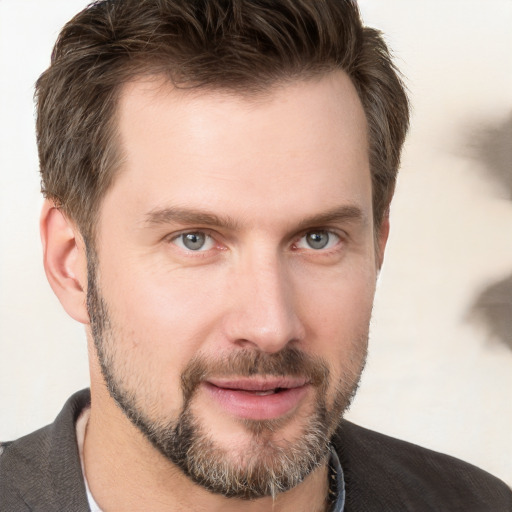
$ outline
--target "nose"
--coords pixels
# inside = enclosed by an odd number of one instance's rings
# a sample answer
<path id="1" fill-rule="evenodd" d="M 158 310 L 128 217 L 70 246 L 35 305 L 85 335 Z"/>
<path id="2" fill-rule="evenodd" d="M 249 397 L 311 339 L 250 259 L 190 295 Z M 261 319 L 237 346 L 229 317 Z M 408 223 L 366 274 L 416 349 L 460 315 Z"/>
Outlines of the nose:
<path id="1" fill-rule="evenodd" d="M 231 307 L 225 325 L 226 333 L 230 342 L 244 348 L 255 348 L 268 353 L 277 353 L 289 344 L 299 342 L 305 337 L 305 329 L 298 312 L 299 298 L 295 292 L 292 280 L 291 271 L 277 256 L 251 257 L 234 275 L 230 284 Z"/>

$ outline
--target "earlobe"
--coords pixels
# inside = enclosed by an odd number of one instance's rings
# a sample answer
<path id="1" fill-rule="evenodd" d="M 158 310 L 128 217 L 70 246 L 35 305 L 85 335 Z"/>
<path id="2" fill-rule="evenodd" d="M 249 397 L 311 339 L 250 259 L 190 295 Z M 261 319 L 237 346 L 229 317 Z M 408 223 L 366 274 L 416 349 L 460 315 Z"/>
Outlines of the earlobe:
<path id="1" fill-rule="evenodd" d="M 40 221 L 40 230 L 43 249 L 43 262 L 47 278 L 55 294 L 68 314 L 80 323 L 89 324 L 89 318 L 86 305 L 87 287 L 87 266 L 85 246 L 77 228 L 53 202 L 46 200 L 43 206 Z"/>

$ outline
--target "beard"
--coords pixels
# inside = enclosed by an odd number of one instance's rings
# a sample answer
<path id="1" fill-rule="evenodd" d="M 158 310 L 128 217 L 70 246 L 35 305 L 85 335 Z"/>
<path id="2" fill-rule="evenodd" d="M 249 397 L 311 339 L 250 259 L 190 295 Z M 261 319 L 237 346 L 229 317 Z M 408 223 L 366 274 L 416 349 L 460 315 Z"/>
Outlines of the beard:
<path id="1" fill-rule="evenodd" d="M 126 362 L 119 354 L 118 344 L 122 342 L 118 329 L 113 325 L 107 304 L 101 295 L 97 281 L 96 255 L 88 249 L 88 281 L 87 304 L 92 335 L 101 371 L 109 393 L 125 415 L 157 450 L 195 483 L 212 492 L 227 497 L 249 500 L 276 495 L 291 489 L 300 483 L 317 468 L 327 462 L 330 440 L 355 394 L 366 359 L 367 333 L 353 343 L 354 351 L 351 355 L 352 370 L 347 369 L 335 387 L 334 397 L 327 405 L 327 392 L 330 388 L 330 372 L 326 362 L 294 348 L 286 347 L 278 353 L 269 354 L 256 350 L 239 349 L 224 357 L 213 359 L 198 355 L 189 362 L 181 374 L 181 389 L 183 396 L 183 405 L 177 418 L 155 420 L 144 407 L 144 382 L 140 375 L 136 385 L 131 384 Z M 274 420 L 238 420 L 250 434 L 249 442 L 233 458 L 233 451 L 222 447 L 209 434 L 194 412 L 194 397 L 201 383 L 214 375 L 246 377 L 255 376 L 288 376 L 305 377 L 315 390 L 314 411 L 304 419 L 301 434 L 295 439 L 274 440 L 274 434 L 295 418 L 284 417 Z"/>

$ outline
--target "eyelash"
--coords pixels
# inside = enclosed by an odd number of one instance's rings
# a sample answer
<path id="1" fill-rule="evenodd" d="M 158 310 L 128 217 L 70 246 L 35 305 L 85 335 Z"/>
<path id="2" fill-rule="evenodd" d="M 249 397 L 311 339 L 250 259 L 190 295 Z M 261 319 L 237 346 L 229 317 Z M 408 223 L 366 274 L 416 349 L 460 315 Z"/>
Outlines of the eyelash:
<path id="1" fill-rule="evenodd" d="M 196 250 L 190 249 L 186 247 L 181 247 L 176 242 L 186 235 L 194 235 L 201 234 L 205 236 L 206 240 L 215 245 L 216 240 L 208 230 L 200 229 L 195 230 L 190 230 L 182 232 L 175 234 L 168 238 L 169 242 L 173 243 L 175 245 L 188 254 L 202 255 L 212 249 L 202 250 Z"/>
<path id="2" fill-rule="evenodd" d="M 344 237 L 334 230 L 325 228 L 318 228 L 314 229 L 309 229 L 298 236 L 291 245 L 292 251 L 311 251 L 320 254 L 328 254 L 336 251 L 338 245 L 344 241 Z M 197 229 L 195 230 L 188 230 L 167 237 L 167 240 L 189 255 L 198 256 L 206 256 L 209 251 L 215 247 L 218 243 L 213 235 L 209 230 L 203 229 Z M 313 247 L 305 248 L 297 247 L 300 241 L 309 235 L 319 234 L 324 233 L 330 237 L 334 236 L 337 240 L 332 247 L 314 249 Z M 203 234 L 208 242 L 209 239 L 212 246 L 206 249 L 200 248 L 196 250 L 181 246 L 175 242 L 187 235 L 194 235 L 197 234 Z M 330 238 L 327 243 L 327 246 L 330 242 Z"/>
<path id="3" fill-rule="evenodd" d="M 296 246 L 309 235 L 327 234 L 328 238 L 325 246 L 316 249 L 310 246 L 308 249 L 308 247 L 302 248 L 308 252 L 310 250 L 316 253 L 328 254 L 337 248 L 336 247 L 341 243 L 342 239 L 341 235 L 329 229 L 311 229 L 301 235 L 293 245 L 295 246 L 298 251 L 303 249 Z M 331 244 L 333 236 L 335 239 L 334 245 Z M 329 247 L 325 247 L 329 245 Z"/>

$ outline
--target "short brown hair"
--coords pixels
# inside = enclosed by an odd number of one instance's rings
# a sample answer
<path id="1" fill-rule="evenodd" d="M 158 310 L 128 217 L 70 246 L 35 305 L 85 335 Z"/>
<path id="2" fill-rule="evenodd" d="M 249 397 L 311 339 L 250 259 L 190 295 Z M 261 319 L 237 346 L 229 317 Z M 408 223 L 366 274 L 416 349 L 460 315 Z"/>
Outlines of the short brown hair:
<path id="1" fill-rule="evenodd" d="M 64 26 L 54 47 L 50 66 L 36 83 L 37 117 L 37 134 L 43 194 L 54 201 L 77 225 L 83 236 L 93 243 L 95 220 L 101 200 L 112 181 L 120 160 L 116 143 L 116 109 L 121 85 L 141 75 L 165 74 L 176 87 L 198 87 L 208 89 L 224 89 L 243 94 L 266 90 L 276 83 L 292 79 L 302 79 L 340 69 L 347 73 L 357 90 L 367 118 L 369 141 L 369 157 L 372 176 L 374 218 L 377 226 L 385 215 L 393 194 L 402 146 L 408 126 L 409 113 L 408 102 L 404 87 L 380 32 L 363 26 L 356 3 L 352 0 L 101 0 L 92 3 Z"/>

